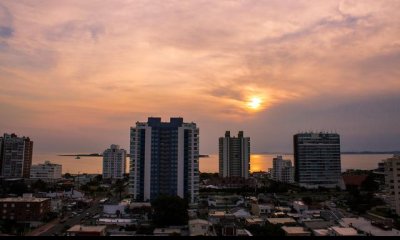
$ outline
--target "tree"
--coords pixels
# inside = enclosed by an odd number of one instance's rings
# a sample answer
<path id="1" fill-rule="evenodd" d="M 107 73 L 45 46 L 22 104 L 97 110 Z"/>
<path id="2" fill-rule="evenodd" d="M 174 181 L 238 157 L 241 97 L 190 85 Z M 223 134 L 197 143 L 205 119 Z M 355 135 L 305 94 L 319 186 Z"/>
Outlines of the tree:
<path id="1" fill-rule="evenodd" d="M 119 200 L 123 199 L 122 198 L 122 192 L 126 191 L 125 190 L 125 187 L 124 182 L 120 179 L 118 179 L 115 184 L 114 187 L 114 192 L 118 194 L 119 196 Z"/>
<path id="2" fill-rule="evenodd" d="M 152 206 L 154 210 L 153 220 L 154 224 L 158 227 L 163 227 L 173 225 L 186 225 L 189 219 L 188 212 L 188 203 L 180 197 L 176 196 L 167 196 L 163 195 L 165 196 L 160 196 L 152 202 Z"/>
<path id="3" fill-rule="evenodd" d="M 94 176 L 94 181 L 98 183 L 101 183 L 103 179 L 102 180 L 102 175 L 100 174 L 98 175 L 95 177 Z"/>
<path id="4" fill-rule="evenodd" d="M 375 181 L 373 172 L 372 174 L 371 172 L 370 174 L 368 174 L 367 178 L 362 182 L 361 186 L 361 190 L 363 190 L 371 192 L 375 192 L 379 190 L 379 183 Z"/>
<path id="5" fill-rule="evenodd" d="M 72 177 L 73 176 L 69 173 L 65 173 L 64 176 L 65 179 L 71 179 Z"/>
<path id="6" fill-rule="evenodd" d="M 37 181 L 32 184 L 33 191 L 34 190 L 35 190 L 43 192 L 47 191 L 47 183 L 40 179 L 37 180 Z"/>
<path id="7" fill-rule="evenodd" d="M 23 195 L 21 194 L 26 193 L 28 188 L 24 182 L 17 182 L 13 183 L 9 183 L 11 184 L 8 186 L 8 192 L 6 192 L 10 194 Z"/>
<path id="8" fill-rule="evenodd" d="M 307 196 L 305 197 L 303 197 L 302 200 L 306 205 L 311 205 L 313 201 L 311 197 Z"/>

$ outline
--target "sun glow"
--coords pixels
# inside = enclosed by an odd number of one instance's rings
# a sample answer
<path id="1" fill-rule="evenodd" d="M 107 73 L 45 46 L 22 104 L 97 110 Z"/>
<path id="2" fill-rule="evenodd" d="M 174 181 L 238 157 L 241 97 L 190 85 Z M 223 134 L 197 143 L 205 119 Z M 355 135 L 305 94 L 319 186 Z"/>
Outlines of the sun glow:
<path id="1" fill-rule="evenodd" d="M 247 107 L 251 109 L 256 110 L 260 108 L 261 107 L 262 99 L 259 97 L 251 97 L 247 103 Z"/>

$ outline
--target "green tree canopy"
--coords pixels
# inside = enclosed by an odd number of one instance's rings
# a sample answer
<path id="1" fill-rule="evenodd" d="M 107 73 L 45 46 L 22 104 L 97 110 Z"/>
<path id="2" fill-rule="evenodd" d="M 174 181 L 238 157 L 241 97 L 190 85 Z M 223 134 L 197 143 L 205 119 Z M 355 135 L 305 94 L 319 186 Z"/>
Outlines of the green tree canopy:
<path id="1" fill-rule="evenodd" d="M 183 199 L 177 196 L 160 196 L 152 202 L 152 206 L 154 210 L 153 220 L 154 224 L 158 227 L 162 227 L 174 225 L 187 225 L 189 217 L 188 216 L 188 203 Z"/>

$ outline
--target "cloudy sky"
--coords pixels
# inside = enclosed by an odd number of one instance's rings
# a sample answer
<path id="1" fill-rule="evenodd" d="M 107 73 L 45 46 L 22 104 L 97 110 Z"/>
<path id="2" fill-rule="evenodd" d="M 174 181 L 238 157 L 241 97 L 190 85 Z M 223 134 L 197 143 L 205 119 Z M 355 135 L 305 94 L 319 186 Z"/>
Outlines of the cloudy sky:
<path id="1" fill-rule="evenodd" d="M 156 0 L 64 0 L 0 0 L 0 132 L 11 132 L 31 137 L 35 143 L 35 152 L 101 152 L 112 142 L 129 149 L 129 128 L 139 121 L 146 121 L 148 116 L 160 116 L 167 122 L 171 116 L 182 116 L 186 122 L 196 122 L 200 128 L 201 153 L 216 153 L 218 139 L 227 129 L 236 134 L 241 129 L 251 138 L 253 152 L 292 151 L 292 135 L 301 131 L 337 131 L 341 136 L 343 150 L 400 150 L 400 25 L 399 0 L 323 0 L 253 0 L 196 0 L 190 1 Z"/>

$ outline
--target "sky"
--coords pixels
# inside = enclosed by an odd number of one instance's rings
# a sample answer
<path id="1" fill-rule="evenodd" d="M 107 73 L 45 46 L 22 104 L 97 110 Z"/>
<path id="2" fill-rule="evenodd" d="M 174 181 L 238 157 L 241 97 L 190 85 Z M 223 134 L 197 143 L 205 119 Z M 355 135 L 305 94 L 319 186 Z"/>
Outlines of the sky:
<path id="1" fill-rule="evenodd" d="M 129 150 L 129 129 L 138 121 L 146 121 L 149 116 L 162 117 L 165 122 L 171 117 L 183 117 L 185 122 L 196 122 L 200 130 L 200 150 L 202 154 L 217 153 L 218 139 L 229 129 L 233 135 L 240 131 L 251 137 L 251 152 L 291 152 L 293 134 L 304 131 L 318 131 L 337 132 L 341 135 L 342 151 L 377 150 L 400 150 L 400 18 L 398 12 L 400 1 L 308 0 L 195 0 L 189 1 L 167 0 L 84 0 L 0 0 L 0 132 L 14 133 L 30 137 L 34 142 L 34 152 L 83 153 L 101 152 L 111 144 L 118 144 Z"/>

